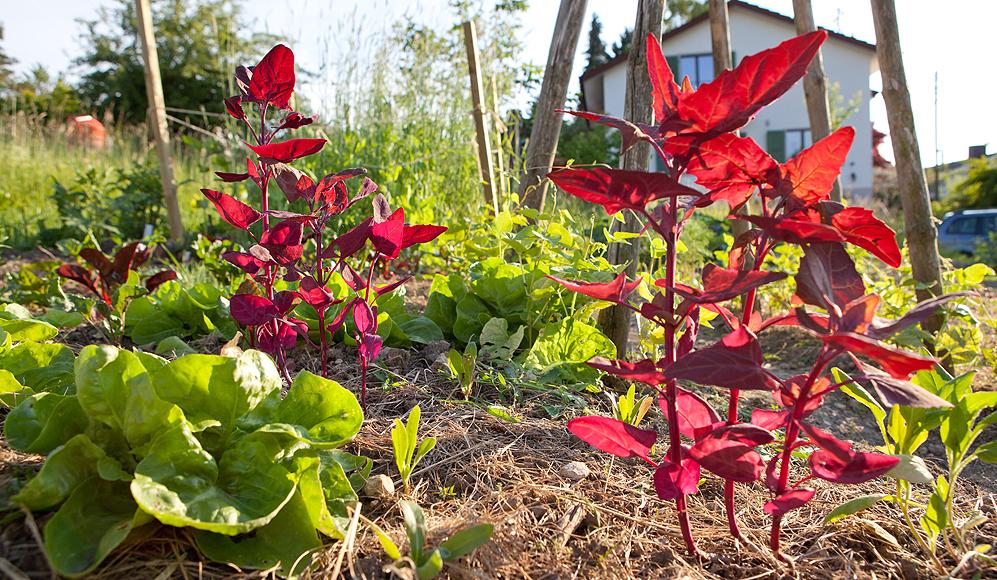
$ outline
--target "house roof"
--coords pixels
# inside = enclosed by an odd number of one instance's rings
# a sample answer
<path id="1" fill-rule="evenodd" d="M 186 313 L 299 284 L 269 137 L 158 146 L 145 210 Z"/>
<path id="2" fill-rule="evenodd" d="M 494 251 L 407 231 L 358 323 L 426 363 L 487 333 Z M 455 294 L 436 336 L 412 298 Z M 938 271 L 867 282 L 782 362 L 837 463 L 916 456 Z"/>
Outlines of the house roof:
<path id="1" fill-rule="evenodd" d="M 794 24 L 793 18 L 749 3 L 742 0 L 728 0 L 729 8 L 742 8 L 751 12 L 792 24 Z M 583 82 L 588 79 L 597 76 L 610 69 L 626 61 L 629 53 L 625 52 L 602 64 L 591 68 L 583 73 L 580 78 Z M 707 10 L 680 26 L 662 34 L 661 39 L 662 43 L 666 40 L 683 32 L 710 18 Z M 821 27 L 819 28 L 828 32 L 829 37 L 839 40 L 870 51 L 875 51 L 876 45 Z"/>

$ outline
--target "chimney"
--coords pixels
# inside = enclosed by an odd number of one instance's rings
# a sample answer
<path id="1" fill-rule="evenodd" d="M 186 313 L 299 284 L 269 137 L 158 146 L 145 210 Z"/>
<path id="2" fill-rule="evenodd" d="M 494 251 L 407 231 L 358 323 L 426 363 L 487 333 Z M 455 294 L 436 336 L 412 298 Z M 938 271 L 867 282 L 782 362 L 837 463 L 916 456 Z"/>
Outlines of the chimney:
<path id="1" fill-rule="evenodd" d="M 986 151 L 987 145 L 975 145 L 969 146 L 968 159 L 974 159 L 981 158 L 986 156 Z"/>

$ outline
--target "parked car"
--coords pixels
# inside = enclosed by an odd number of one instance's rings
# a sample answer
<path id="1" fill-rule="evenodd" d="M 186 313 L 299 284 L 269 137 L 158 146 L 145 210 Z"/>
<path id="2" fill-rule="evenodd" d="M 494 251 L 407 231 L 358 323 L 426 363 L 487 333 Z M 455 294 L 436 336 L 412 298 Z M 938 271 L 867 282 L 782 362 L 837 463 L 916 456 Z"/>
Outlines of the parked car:
<path id="1" fill-rule="evenodd" d="M 946 213 L 938 230 L 938 239 L 941 252 L 952 257 L 973 257 L 979 245 L 988 242 L 990 233 L 997 232 L 997 208 L 985 209 L 963 210 Z"/>

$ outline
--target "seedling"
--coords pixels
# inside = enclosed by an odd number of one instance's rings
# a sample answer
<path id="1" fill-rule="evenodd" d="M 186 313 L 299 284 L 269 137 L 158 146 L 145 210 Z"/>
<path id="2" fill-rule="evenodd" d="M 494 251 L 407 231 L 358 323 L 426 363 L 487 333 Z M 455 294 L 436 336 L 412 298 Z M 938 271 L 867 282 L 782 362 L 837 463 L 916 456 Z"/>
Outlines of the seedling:
<path id="1" fill-rule="evenodd" d="M 420 580 L 428 580 L 436 577 L 443 569 L 444 563 L 453 561 L 472 552 L 489 541 L 493 532 L 493 526 L 489 524 L 479 524 L 463 529 L 448 538 L 436 548 L 430 549 L 426 546 L 427 533 L 423 511 L 416 503 L 402 500 L 399 505 L 403 515 L 405 528 L 409 543 L 409 558 L 404 558 L 398 546 L 378 527 L 371 523 L 373 529 L 386 554 L 395 562 L 395 566 L 401 564 L 410 566 Z"/>
<path id="2" fill-rule="evenodd" d="M 452 375 L 459 383 L 461 391 L 465 399 L 469 397 L 471 393 L 475 383 L 477 375 L 476 370 L 478 349 L 474 342 L 469 342 L 466 346 L 462 355 L 457 349 L 450 349 L 447 356 L 448 366 Z"/>
<path id="3" fill-rule="evenodd" d="M 434 448 L 437 442 L 434 437 L 427 437 L 417 446 L 419 425 L 421 414 L 421 408 L 417 405 L 412 408 L 405 424 L 399 419 L 395 419 L 391 434 L 396 464 L 404 486 L 406 490 L 410 490 L 410 478 L 413 471 L 422 458 Z"/>
<path id="4" fill-rule="evenodd" d="M 644 396 L 638 402 L 636 391 L 636 385 L 632 384 L 625 395 L 618 397 L 610 393 L 609 395 L 614 411 L 614 417 L 618 420 L 633 426 L 638 426 L 653 405 L 653 398 L 649 396 Z"/>

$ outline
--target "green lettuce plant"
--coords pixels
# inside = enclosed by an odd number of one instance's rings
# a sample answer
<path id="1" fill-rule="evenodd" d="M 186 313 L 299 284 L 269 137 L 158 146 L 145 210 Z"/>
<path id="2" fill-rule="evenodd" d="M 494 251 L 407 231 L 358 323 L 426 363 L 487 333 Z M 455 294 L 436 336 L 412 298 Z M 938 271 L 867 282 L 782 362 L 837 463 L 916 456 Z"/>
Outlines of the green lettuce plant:
<path id="1" fill-rule="evenodd" d="M 11 409 L 3 428 L 12 449 L 48 455 L 43 466 L 11 499 L 13 504 L 35 511 L 55 511 L 43 528 L 45 552 L 56 573 L 73 578 L 91 572 L 136 529 L 155 523 L 189 529 L 204 556 L 246 568 L 278 568 L 285 576 L 300 573 L 309 566 L 309 552 L 322 547 L 321 537 L 342 538 L 348 503 L 358 500 L 355 491 L 369 471 L 369 462 L 338 449 L 357 433 L 364 417 L 355 397 L 336 383 L 304 371 L 296 377 L 288 395 L 281 399 L 281 377 L 272 359 L 253 349 L 235 357 L 194 354 L 169 362 L 156 356 L 107 346 L 86 346 L 73 362 L 72 352 L 58 344 L 22 343 L 2 355 L 0 366 L 33 392 Z M 27 371 L 23 363 L 34 356 L 37 368 Z"/>
<path id="2" fill-rule="evenodd" d="M 399 548 L 381 529 L 372 523 L 372 527 L 386 553 L 395 563 L 389 569 L 400 571 L 400 564 L 410 567 L 419 580 L 428 580 L 434 578 L 442 571 L 445 562 L 451 562 L 470 553 L 490 540 L 493 530 L 492 524 L 478 524 L 459 531 L 448 538 L 436 548 L 431 548 L 426 545 L 427 533 L 424 514 L 421 508 L 414 502 L 402 500 L 399 505 L 403 515 L 405 528 L 409 543 L 409 557 L 403 557 Z"/>

